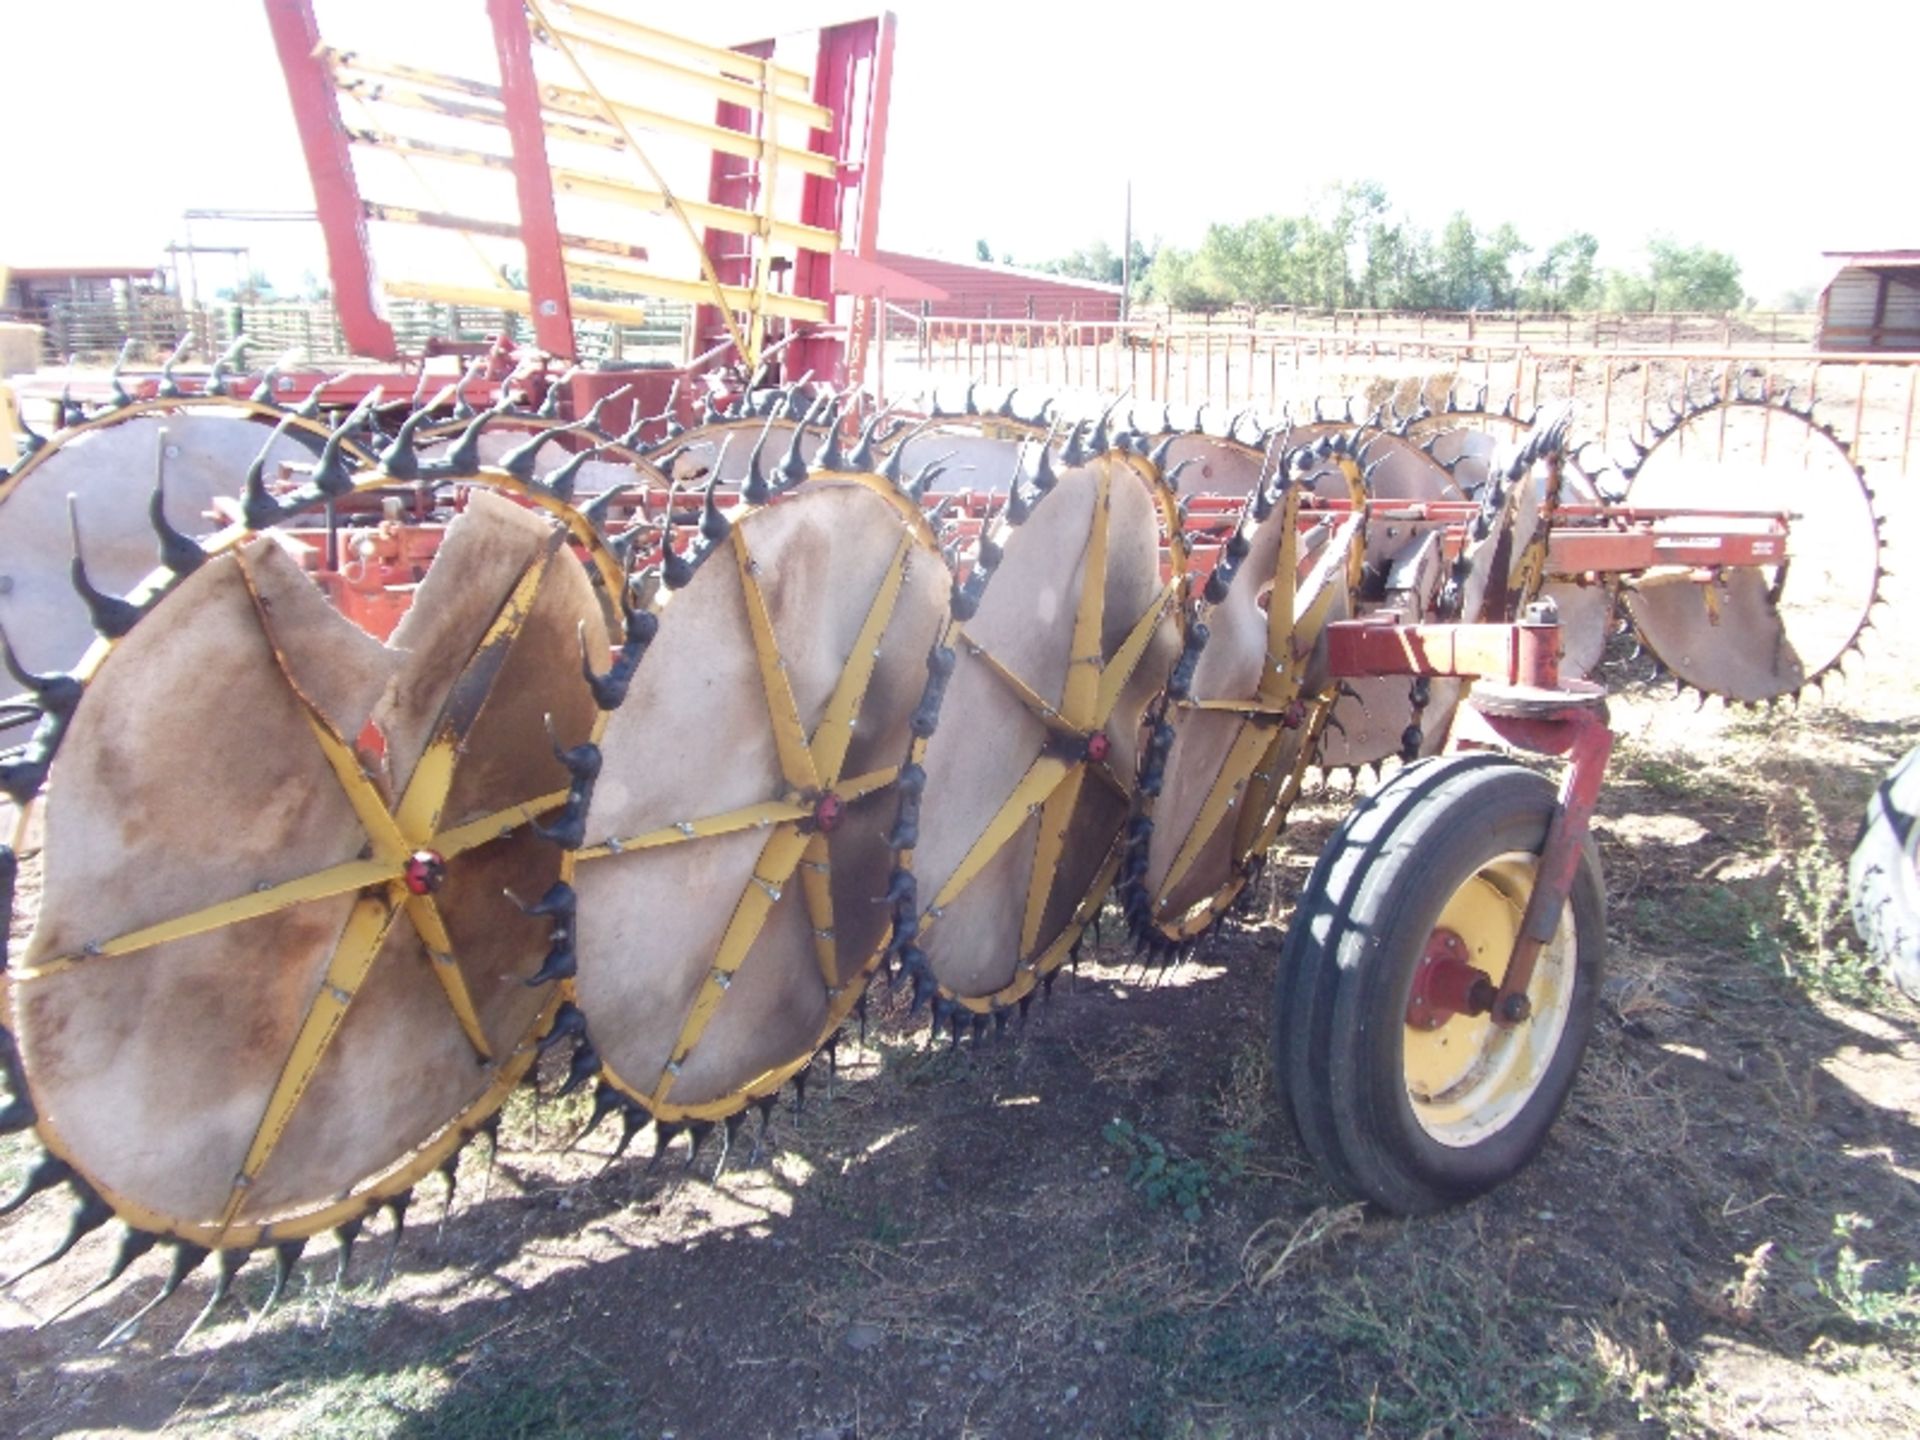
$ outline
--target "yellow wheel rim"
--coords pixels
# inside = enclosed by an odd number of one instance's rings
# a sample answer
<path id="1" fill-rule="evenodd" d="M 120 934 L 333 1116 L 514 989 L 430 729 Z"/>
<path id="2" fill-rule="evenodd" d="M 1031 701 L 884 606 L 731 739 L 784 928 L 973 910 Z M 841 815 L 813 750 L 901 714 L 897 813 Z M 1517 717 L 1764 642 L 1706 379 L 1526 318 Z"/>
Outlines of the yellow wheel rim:
<path id="1" fill-rule="evenodd" d="M 1568 906 L 1552 939 L 1542 948 L 1528 992 L 1532 1018 L 1512 1027 L 1497 1026 L 1488 1016 L 1457 1013 L 1434 1029 L 1403 1026 L 1402 1068 L 1413 1116 L 1426 1134 L 1441 1145 L 1460 1149 L 1480 1143 L 1509 1125 L 1538 1090 L 1561 1043 L 1570 1013 L 1576 963 L 1574 925 Z M 1466 945 L 1468 964 L 1494 978 L 1503 973 L 1519 932 L 1538 857 L 1526 852 L 1511 852 L 1486 862 L 1453 893 L 1435 921 L 1435 930 L 1452 930 Z"/>

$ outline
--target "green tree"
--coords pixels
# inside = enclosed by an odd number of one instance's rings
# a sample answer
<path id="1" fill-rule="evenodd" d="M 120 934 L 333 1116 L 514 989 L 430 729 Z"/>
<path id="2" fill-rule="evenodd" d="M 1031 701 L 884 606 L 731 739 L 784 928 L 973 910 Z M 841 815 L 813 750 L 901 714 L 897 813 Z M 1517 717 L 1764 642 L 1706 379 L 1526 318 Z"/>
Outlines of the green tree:
<path id="1" fill-rule="evenodd" d="M 1655 237 L 1649 241 L 1649 279 L 1654 295 L 1655 307 L 1664 310 L 1691 310 L 1724 311 L 1738 308 L 1746 302 L 1738 262 L 1729 254 L 1700 246 L 1682 246 L 1665 237 Z"/>
<path id="2" fill-rule="evenodd" d="M 1481 238 L 1478 247 L 1478 260 L 1481 290 L 1486 305 L 1497 310 L 1512 310 L 1519 304 L 1519 287 L 1513 272 L 1516 260 L 1527 252 L 1528 248 L 1512 224 L 1504 222 L 1490 235 Z"/>
<path id="3" fill-rule="evenodd" d="M 1683 246 L 1662 235 L 1649 239 L 1645 271 L 1610 271 L 1605 278 L 1606 307 L 1626 311 L 1653 311 L 1676 310 L 1725 311 L 1741 307 L 1746 301 L 1738 263 L 1730 254 L 1701 246 Z"/>
<path id="4" fill-rule="evenodd" d="M 1589 232 L 1574 232 L 1551 245 L 1523 275 L 1519 302 L 1523 308 L 1557 313 L 1591 308 L 1600 298 L 1600 279 L 1594 263 L 1599 243 Z"/>
<path id="5" fill-rule="evenodd" d="M 982 262 L 992 263 L 994 257 L 989 242 L 984 238 L 976 239 L 976 259 Z"/>
<path id="6" fill-rule="evenodd" d="M 1436 253 L 1437 299 L 1443 307 L 1451 309 L 1471 309 L 1483 303 L 1478 240 L 1472 223 L 1463 211 L 1456 211 L 1443 230 Z"/>

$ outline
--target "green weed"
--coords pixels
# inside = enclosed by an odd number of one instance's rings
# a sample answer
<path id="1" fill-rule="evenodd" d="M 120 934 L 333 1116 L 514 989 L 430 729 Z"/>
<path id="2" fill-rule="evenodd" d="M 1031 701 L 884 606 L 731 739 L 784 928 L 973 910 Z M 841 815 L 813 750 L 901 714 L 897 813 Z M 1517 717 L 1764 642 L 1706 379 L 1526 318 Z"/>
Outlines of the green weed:
<path id="1" fill-rule="evenodd" d="M 1142 1195 L 1150 1209 L 1171 1204 L 1188 1222 L 1198 1222 L 1213 1196 L 1214 1176 L 1205 1162 L 1171 1149 L 1154 1135 L 1137 1129 L 1124 1119 L 1114 1118 L 1102 1129 L 1102 1138 L 1128 1158 L 1127 1183 Z"/>
<path id="2" fill-rule="evenodd" d="M 1820 1295 L 1844 1321 L 1861 1328 L 1906 1335 L 1920 1334 L 1920 1264 L 1908 1264 L 1902 1282 L 1896 1287 L 1870 1285 L 1869 1274 L 1880 1262 L 1860 1256 L 1855 1241 L 1864 1232 L 1874 1228 L 1872 1218 L 1849 1212 L 1835 1215 L 1832 1233 L 1838 1244 L 1830 1275 L 1816 1268 L 1814 1282 Z"/>

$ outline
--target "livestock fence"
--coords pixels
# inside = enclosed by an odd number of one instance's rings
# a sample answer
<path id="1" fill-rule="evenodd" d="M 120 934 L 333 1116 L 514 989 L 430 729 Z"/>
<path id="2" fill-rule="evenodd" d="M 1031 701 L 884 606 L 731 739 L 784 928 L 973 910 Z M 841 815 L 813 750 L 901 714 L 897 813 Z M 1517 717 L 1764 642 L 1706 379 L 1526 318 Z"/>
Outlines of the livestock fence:
<path id="1" fill-rule="evenodd" d="M 1266 325 L 926 319 L 892 309 L 872 363 L 887 395 L 959 404 L 969 383 L 977 383 L 995 405 L 1010 388 L 1027 393 L 1015 406 L 1030 413 L 1046 394 L 1123 395 L 1140 417 L 1189 423 L 1203 404 L 1218 427 L 1239 410 L 1271 419 L 1310 416 L 1316 402 L 1358 397 L 1368 410 L 1390 403 L 1409 410 L 1423 389 L 1430 404 L 1443 404 L 1447 395 L 1480 396 L 1495 410 L 1510 401 L 1521 411 L 1570 402 L 1577 408 L 1576 431 L 1620 455 L 1685 397 L 1697 403 L 1712 391 L 1791 400 L 1853 441 L 1855 458 L 1870 469 L 1907 475 L 1920 461 L 1914 441 L 1920 354 L 1829 352 L 1764 344 L 1588 347 L 1453 334 L 1283 329 Z"/>

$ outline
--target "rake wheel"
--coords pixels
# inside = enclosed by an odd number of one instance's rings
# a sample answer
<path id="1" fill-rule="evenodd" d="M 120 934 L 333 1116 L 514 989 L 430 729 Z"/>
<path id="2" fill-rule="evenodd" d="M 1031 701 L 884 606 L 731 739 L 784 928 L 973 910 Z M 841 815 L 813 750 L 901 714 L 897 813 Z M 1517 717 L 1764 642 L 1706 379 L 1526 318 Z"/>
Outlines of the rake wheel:
<path id="1" fill-rule="evenodd" d="M 18 966 L 4 974 L 13 1128 L 31 1124 L 49 1153 L 7 1210 L 63 1180 L 80 1196 L 67 1238 L 44 1265 L 116 1215 L 128 1232 L 107 1283 L 163 1238 L 175 1247 L 174 1270 L 146 1314 L 213 1250 L 223 1255 L 211 1310 L 253 1247 L 276 1249 L 276 1296 L 307 1237 L 337 1227 L 344 1257 L 367 1215 L 383 1206 L 402 1216 L 414 1184 L 453 1161 L 527 1072 L 556 995 L 535 969 L 553 934 L 502 895 L 546 887 L 562 863 L 536 823 L 570 801 L 579 757 L 548 738 L 587 731 L 595 713 L 575 647 L 605 645 L 602 592 L 624 584 L 620 567 L 586 520 L 544 488 L 499 471 L 450 477 L 471 490 L 401 626 L 384 646 L 332 610 L 279 538 L 237 523 L 198 546 L 174 536 L 167 564 L 128 599 L 141 622 L 96 644 L 69 680 L 85 689 L 69 707 L 43 803 L 47 837 L 39 917 Z M 292 520 L 327 499 L 389 491 L 397 473 L 326 477 L 265 502 Z"/>
<path id="2" fill-rule="evenodd" d="M 1187 557 L 1174 499 L 1150 461 L 1121 449 L 1080 457 L 1056 474 L 1052 452 L 1043 444 L 1032 447 L 999 521 L 982 539 L 972 572 L 955 593 L 953 619 L 937 650 L 908 766 L 925 777 L 914 806 L 901 808 L 892 889 L 900 980 L 912 987 L 914 1006 L 931 1001 L 933 1027 L 981 1034 L 990 1017 L 1000 1024 L 1066 961 L 1096 913 L 1118 865 L 1116 846 L 1129 814 L 1145 716 L 1182 641 L 1177 600 Z M 1163 542 L 1171 578 L 1161 578 Z"/>
<path id="3" fill-rule="evenodd" d="M 1199 941 L 1234 904 L 1286 821 L 1336 696 L 1320 641 L 1327 624 L 1351 615 L 1368 523 L 1364 510 L 1352 510 L 1336 524 L 1318 527 L 1303 549 L 1302 505 L 1309 486 L 1293 481 L 1291 456 L 1283 456 L 1273 477 L 1259 476 L 1247 507 L 1200 593 L 1192 597 L 1194 618 L 1158 717 L 1137 795 L 1121 889 L 1122 905 L 1136 940 L 1162 959 Z"/>
<path id="4" fill-rule="evenodd" d="M 1686 568 L 1666 567 L 1644 572 L 1623 588 L 1623 606 L 1640 642 L 1682 686 L 1748 705 L 1795 697 L 1842 667 L 1869 625 L 1880 596 L 1883 542 L 1871 492 L 1847 442 L 1790 401 L 1715 392 L 1702 402 L 1689 401 L 1657 431 L 1629 473 L 1623 503 L 1631 506 L 1697 508 L 1729 515 L 1721 524 L 1737 524 L 1748 515 L 1757 526 L 1773 513 L 1791 513 L 1784 555 L 1777 565 L 1729 568 L 1703 577 Z M 1704 459 L 1698 453 L 1710 442 L 1719 450 L 1728 426 L 1738 431 L 1733 444 L 1790 451 L 1797 436 L 1801 464 L 1775 460 L 1770 466 Z M 1656 530 L 1684 533 L 1689 522 L 1685 517 L 1657 522 Z M 1704 438 L 1709 427 L 1723 432 L 1712 443 Z"/>
<path id="5" fill-rule="evenodd" d="M 622 1148 L 649 1119 L 658 1123 L 661 1147 L 684 1125 L 700 1134 L 798 1077 L 859 1001 L 887 942 L 888 833 L 927 654 L 943 624 L 951 578 L 919 507 L 882 475 L 823 468 L 761 502 L 721 512 L 711 484 L 692 553 L 663 552 L 661 595 L 643 620 L 648 659 L 597 737 L 603 766 L 565 868 L 578 904 L 577 1015 L 571 1085 L 601 1080 L 595 1120 L 617 1107 L 628 1117 Z M 832 441 L 823 457 L 842 462 Z"/>

